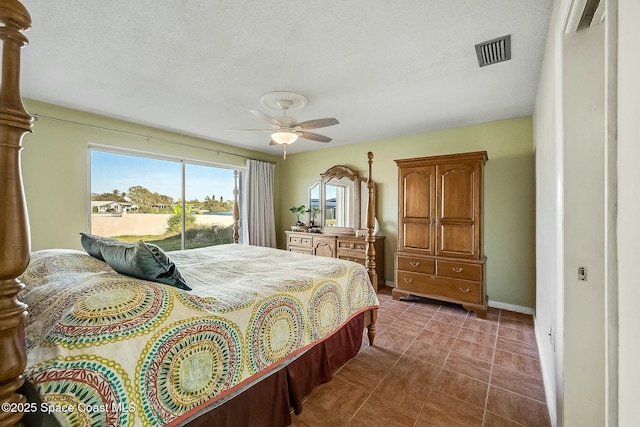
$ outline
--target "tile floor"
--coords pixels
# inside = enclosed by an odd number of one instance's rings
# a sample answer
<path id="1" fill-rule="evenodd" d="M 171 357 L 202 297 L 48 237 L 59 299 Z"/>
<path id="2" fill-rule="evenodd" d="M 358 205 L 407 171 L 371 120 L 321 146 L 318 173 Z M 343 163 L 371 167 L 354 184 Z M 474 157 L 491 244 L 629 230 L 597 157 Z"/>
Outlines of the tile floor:
<path id="1" fill-rule="evenodd" d="M 318 387 L 306 398 L 301 415 L 293 417 L 293 427 L 314 426 L 466 426 L 492 427 L 497 426 L 528 426 L 545 427 L 550 425 L 531 316 L 498 309 L 490 309 L 486 320 L 478 319 L 460 306 L 425 300 L 418 302 L 393 301 L 389 288 L 385 288 L 379 295 L 381 306 L 379 310 L 375 346 L 369 347 L 365 338 L 361 352 L 338 371 L 331 382 Z"/>

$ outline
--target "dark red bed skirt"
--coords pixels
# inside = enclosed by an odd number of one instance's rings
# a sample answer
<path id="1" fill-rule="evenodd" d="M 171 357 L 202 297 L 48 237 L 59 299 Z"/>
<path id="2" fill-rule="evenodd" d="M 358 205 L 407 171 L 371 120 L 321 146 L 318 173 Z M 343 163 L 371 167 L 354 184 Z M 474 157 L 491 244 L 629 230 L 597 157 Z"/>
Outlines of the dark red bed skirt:
<path id="1" fill-rule="evenodd" d="M 328 338 L 311 348 L 291 363 L 264 378 L 237 396 L 216 408 L 202 414 L 184 425 L 191 427 L 215 426 L 220 427 L 282 427 L 291 425 L 291 407 L 297 415 L 302 411 L 302 401 L 316 386 L 331 381 L 334 372 L 357 354 L 362 344 L 364 321 L 364 313 L 361 313 Z"/>

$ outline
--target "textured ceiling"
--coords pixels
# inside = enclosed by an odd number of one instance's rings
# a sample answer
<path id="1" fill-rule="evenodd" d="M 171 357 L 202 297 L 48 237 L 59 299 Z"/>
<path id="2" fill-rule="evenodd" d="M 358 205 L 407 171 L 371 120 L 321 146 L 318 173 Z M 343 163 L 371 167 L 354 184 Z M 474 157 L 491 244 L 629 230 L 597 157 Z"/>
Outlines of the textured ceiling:
<path id="1" fill-rule="evenodd" d="M 290 153 L 422 132 L 437 129 L 532 114 L 553 0 L 235 0 L 103 0 L 23 0 L 33 19 L 33 28 L 27 34 L 31 44 L 23 51 L 22 93 L 25 97 L 275 154 L 280 153 L 281 147 L 269 147 L 269 133 L 227 132 L 229 128 L 260 128 L 269 126 L 246 110 L 256 108 L 274 116 L 280 114 L 261 105 L 260 98 L 266 92 L 281 90 L 300 92 L 309 99 L 308 107 L 290 113 L 300 121 L 325 117 L 337 117 L 341 124 L 316 131 L 334 139 L 329 145 L 300 139 L 287 149 Z M 511 33 L 512 60 L 479 68 L 473 45 Z"/>

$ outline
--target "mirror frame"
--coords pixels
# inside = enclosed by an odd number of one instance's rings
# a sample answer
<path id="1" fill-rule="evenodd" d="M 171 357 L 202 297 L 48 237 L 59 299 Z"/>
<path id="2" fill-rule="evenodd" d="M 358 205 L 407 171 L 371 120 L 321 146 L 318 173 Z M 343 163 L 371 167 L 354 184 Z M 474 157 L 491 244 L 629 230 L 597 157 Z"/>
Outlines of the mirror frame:
<path id="1" fill-rule="evenodd" d="M 332 234 L 356 234 L 356 230 L 360 229 L 362 217 L 361 210 L 361 179 L 358 171 L 342 165 L 337 165 L 330 168 L 319 176 L 321 177 L 320 184 L 320 223 L 323 233 Z M 353 198 L 353 226 L 349 227 L 327 227 L 325 223 L 326 192 L 325 187 L 330 180 L 335 178 L 338 179 L 346 178 L 352 181 L 354 185 Z"/>
<path id="2" fill-rule="evenodd" d="M 312 202 L 313 198 L 312 196 L 312 192 L 317 186 L 318 200 L 318 206 L 320 210 L 319 215 L 323 213 L 321 202 L 322 202 L 321 193 L 321 188 L 322 184 L 321 181 L 315 181 L 312 185 L 308 187 L 308 211 L 309 209 L 308 218 L 308 224 L 311 225 L 312 219 L 312 214 L 310 211 L 312 207 Z M 314 226 L 321 226 L 321 224 L 317 223 L 321 219 L 317 217 L 315 222 L 314 220 Z"/>

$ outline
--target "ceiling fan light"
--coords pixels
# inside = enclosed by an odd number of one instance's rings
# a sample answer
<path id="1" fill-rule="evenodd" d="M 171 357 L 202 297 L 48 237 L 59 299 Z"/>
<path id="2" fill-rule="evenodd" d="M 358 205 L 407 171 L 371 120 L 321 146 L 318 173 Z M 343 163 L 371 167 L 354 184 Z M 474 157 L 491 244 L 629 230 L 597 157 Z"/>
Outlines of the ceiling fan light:
<path id="1" fill-rule="evenodd" d="M 298 135 L 297 134 L 292 132 L 283 131 L 281 132 L 276 132 L 271 134 L 271 137 L 273 141 L 279 144 L 286 145 L 290 144 L 294 142 L 298 139 Z"/>

